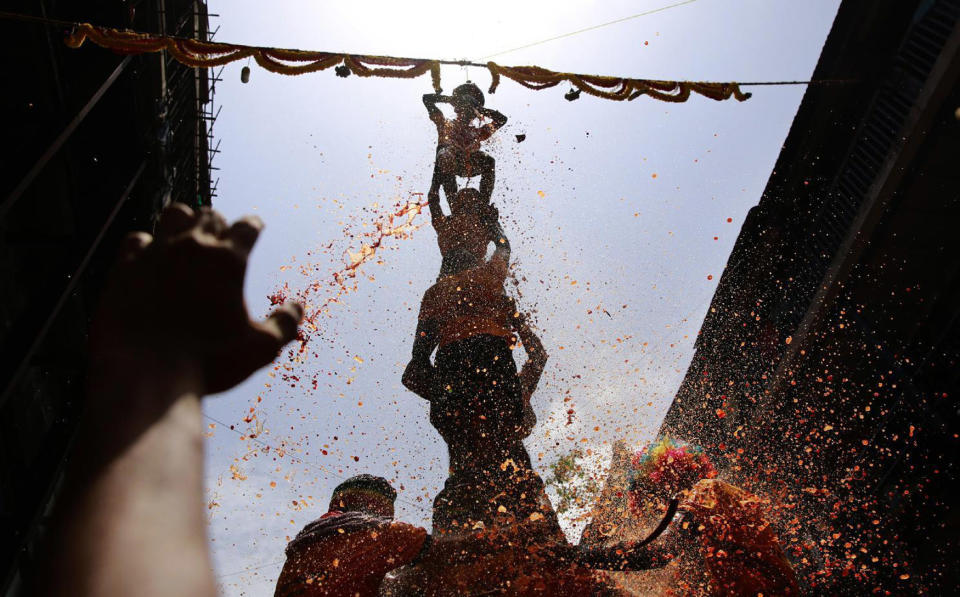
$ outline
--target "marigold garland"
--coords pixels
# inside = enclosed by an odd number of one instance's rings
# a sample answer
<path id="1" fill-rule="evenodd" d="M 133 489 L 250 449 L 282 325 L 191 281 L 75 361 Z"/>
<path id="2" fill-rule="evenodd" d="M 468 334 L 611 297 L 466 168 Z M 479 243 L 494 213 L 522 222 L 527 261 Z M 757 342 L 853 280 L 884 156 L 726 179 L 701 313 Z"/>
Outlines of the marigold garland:
<path id="1" fill-rule="evenodd" d="M 293 76 L 325 70 L 338 65 L 338 73 L 353 73 L 360 77 L 417 78 L 430 71 L 433 86 L 437 93 L 441 92 L 440 60 L 358 55 L 246 46 L 242 45 L 177 38 L 99 27 L 86 23 L 78 24 L 65 40 L 70 48 L 79 48 L 88 40 L 102 47 L 124 54 L 152 53 L 166 50 L 177 60 L 188 66 L 202 68 L 219 66 L 252 57 L 260 67 L 274 73 Z M 539 90 L 553 87 L 565 81 L 592 96 L 615 101 L 631 101 L 643 95 L 662 101 L 678 103 L 687 101 L 692 93 L 719 101 L 734 98 L 743 102 L 752 95 L 742 92 L 737 83 L 727 83 L 650 80 L 556 72 L 537 66 L 502 66 L 491 61 L 486 64 L 493 80 L 488 91 L 493 94 L 504 76 L 527 88 Z"/>
<path id="2" fill-rule="evenodd" d="M 152 53 L 166 50 L 178 61 L 190 67 L 215 67 L 252 57 L 260 67 L 274 73 L 293 76 L 320 71 L 342 64 L 359 77 L 417 78 L 429 71 L 436 91 L 441 92 L 439 62 L 432 60 L 409 59 L 373 56 L 366 56 L 271 48 L 260 48 L 233 44 L 174 38 L 99 27 L 86 23 L 78 25 L 67 37 L 65 41 L 69 48 L 79 48 L 88 40 L 102 47 L 124 54 Z"/>
<path id="3" fill-rule="evenodd" d="M 506 67 L 488 61 L 487 67 L 492 77 L 492 82 L 488 92 L 494 93 L 500 82 L 501 75 L 526 87 L 537 90 L 553 87 L 565 81 L 569 82 L 584 92 L 597 97 L 618 101 L 632 101 L 643 94 L 661 101 L 678 103 L 687 101 L 693 92 L 718 101 L 725 100 L 733 97 L 739 101 L 746 101 L 752 94 L 742 92 L 737 83 L 721 83 L 678 81 L 666 81 L 624 78 L 556 72 L 536 66 Z"/>

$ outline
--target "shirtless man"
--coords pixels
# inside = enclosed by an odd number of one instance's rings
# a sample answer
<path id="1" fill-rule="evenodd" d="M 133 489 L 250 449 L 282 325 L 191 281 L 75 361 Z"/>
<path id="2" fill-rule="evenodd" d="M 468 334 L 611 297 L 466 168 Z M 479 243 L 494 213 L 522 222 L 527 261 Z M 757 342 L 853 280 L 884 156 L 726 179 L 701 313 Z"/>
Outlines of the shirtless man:
<path id="1" fill-rule="evenodd" d="M 510 244 L 496 221 L 474 219 L 477 230 L 470 227 L 468 198 L 478 197 L 471 189 L 464 189 L 453 216 L 444 216 L 432 208 L 431 213 L 444 260 L 440 279 L 425 294 L 421 305 L 412 358 L 404 373 L 403 382 L 407 388 L 436 405 L 440 402 L 472 399 L 477 396 L 502 402 L 495 407 L 501 416 L 518 430 L 524 427 L 522 420 L 532 414 L 523 412 L 542 372 L 547 358 L 542 346 L 525 317 L 516 312 L 516 305 L 504 293 L 504 282 L 508 271 Z M 519 334 L 529 357 L 522 373 L 518 374 L 512 355 L 515 338 L 514 332 Z M 483 261 L 487 246 L 492 240 L 496 245 L 489 261 Z M 431 364 L 429 356 L 437 349 L 435 364 Z M 431 408 L 431 418 L 436 424 L 435 408 Z"/>
<path id="2" fill-rule="evenodd" d="M 497 242 L 504 237 L 498 219 L 499 215 L 495 207 L 484 202 L 480 193 L 474 188 L 465 188 L 456 193 L 450 202 L 451 214 L 446 216 L 443 212 L 437 191 L 428 192 L 428 205 L 430 212 L 432 225 L 437 235 L 437 240 L 442 259 L 440 277 L 453 274 L 477 265 L 484 260 L 490 242 Z"/>
<path id="3" fill-rule="evenodd" d="M 507 122 L 507 118 L 498 111 L 484 108 L 484 95 L 476 85 L 468 82 L 457 87 L 451 97 L 437 94 L 426 94 L 422 98 L 431 120 L 437 126 L 438 140 L 435 167 L 431 192 L 437 192 L 442 185 L 448 201 L 457 193 L 456 176 L 469 177 L 480 175 L 480 193 L 485 202 L 489 202 L 492 195 L 495 177 L 495 159 L 480 150 L 481 143 L 490 137 Z M 436 103 L 451 103 L 457 116 L 449 121 L 438 108 Z M 479 120 L 481 124 L 476 127 L 473 123 Z M 483 124 L 487 117 L 491 122 Z"/>

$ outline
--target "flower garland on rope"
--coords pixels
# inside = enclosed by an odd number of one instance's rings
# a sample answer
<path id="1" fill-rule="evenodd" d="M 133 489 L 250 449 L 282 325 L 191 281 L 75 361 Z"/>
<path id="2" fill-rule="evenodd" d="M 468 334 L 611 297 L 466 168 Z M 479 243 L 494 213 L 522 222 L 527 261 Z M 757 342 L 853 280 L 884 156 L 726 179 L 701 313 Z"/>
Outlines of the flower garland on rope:
<path id="1" fill-rule="evenodd" d="M 85 23 L 77 25 L 65 40 L 67 46 L 78 49 L 88 40 L 102 47 L 124 54 L 152 53 L 166 50 L 178 61 L 190 67 L 201 68 L 215 67 L 252 57 L 264 70 L 285 75 L 298 75 L 325 70 L 335 66 L 339 76 L 348 76 L 351 72 L 361 77 L 416 78 L 429 72 L 436 92 L 441 93 L 440 64 L 448 62 L 437 60 L 358 55 L 258 47 L 147 34 L 101 27 Z M 643 95 L 665 102 L 679 103 L 687 101 L 693 93 L 718 101 L 734 98 L 741 102 L 750 98 L 752 94 L 742 92 L 737 83 L 648 80 L 557 72 L 535 66 L 504 67 L 491 61 L 485 65 L 493 78 L 488 92 L 494 93 L 503 76 L 531 89 L 539 90 L 553 87 L 565 81 L 592 96 L 615 101 L 631 101 Z M 474 64 L 460 61 L 451 64 Z"/>
<path id="2" fill-rule="evenodd" d="M 438 61 L 431 60 L 355 55 L 271 48 L 262 48 L 215 42 L 175 38 L 100 27 L 85 23 L 79 25 L 67 37 L 65 42 L 68 47 L 79 48 L 88 40 L 102 47 L 124 54 L 136 54 L 168 51 L 176 60 L 190 67 L 206 68 L 219 66 L 252 57 L 260 67 L 274 73 L 293 76 L 320 71 L 341 64 L 360 77 L 416 78 L 430 71 L 434 89 L 440 93 L 440 66 Z"/>
<path id="3" fill-rule="evenodd" d="M 750 98 L 752 94 L 742 92 L 737 83 L 725 83 L 649 80 L 555 72 L 536 66 L 506 67 L 488 61 L 487 67 L 492 77 L 492 82 L 488 92 L 494 93 L 500 82 L 501 75 L 531 89 L 538 90 L 549 88 L 566 81 L 590 95 L 615 101 L 632 100 L 645 95 L 661 101 L 679 103 L 687 101 L 693 92 L 721 102 L 732 97 L 742 102 Z"/>

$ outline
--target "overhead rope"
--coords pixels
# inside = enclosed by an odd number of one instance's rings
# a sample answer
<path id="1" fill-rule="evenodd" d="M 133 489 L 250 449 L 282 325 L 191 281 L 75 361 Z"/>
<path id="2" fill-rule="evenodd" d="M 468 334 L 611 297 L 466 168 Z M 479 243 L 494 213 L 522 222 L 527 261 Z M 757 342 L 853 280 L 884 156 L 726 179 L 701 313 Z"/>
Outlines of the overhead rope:
<path id="1" fill-rule="evenodd" d="M 486 67 L 493 78 L 489 93 L 495 92 L 503 76 L 531 89 L 537 90 L 553 87 L 565 81 L 590 95 L 611 100 L 632 100 L 644 95 L 666 102 L 685 102 L 693 92 L 718 101 L 733 97 L 740 101 L 748 99 L 751 94 L 742 92 L 736 82 L 726 83 L 648 80 L 558 72 L 535 66 L 508 67 L 489 62 L 484 65 L 470 62 L 346 54 L 249 46 L 139 33 L 99 27 L 84 23 L 77 25 L 65 41 L 70 48 L 79 48 L 88 40 L 102 47 L 126 54 L 167 51 L 177 60 L 191 67 L 215 67 L 252 57 L 261 67 L 271 72 L 287 75 L 298 75 L 325 70 L 337 66 L 337 75 L 345 77 L 352 73 L 365 77 L 416 78 L 430 71 L 434 89 L 440 93 L 440 64 Z"/>
<path id="2" fill-rule="evenodd" d="M 349 71 L 362 77 L 416 78 L 430 71 L 435 90 L 440 91 L 439 61 L 429 60 L 357 55 L 257 47 L 141 33 L 99 27 L 84 23 L 77 25 L 65 40 L 68 47 L 79 48 L 88 40 L 100 46 L 124 54 L 156 53 L 165 50 L 178 61 L 190 67 L 206 68 L 220 66 L 252 57 L 260 67 L 271 72 L 287 75 L 298 75 L 325 70 L 338 64 L 347 67 Z"/>
<path id="3" fill-rule="evenodd" d="M 414 78 L 430 73 L 434 89 L 440 93 L 440 65 L 470 66 L 488 69 L 493 80 L 488 92 L 495 92 L 502 76 L 508 78 L 528 88 L 536 90 L 550 88 L 566 81 L 577 89 L 567 94 L 573 100 L 581 91 L 599 98 L 620 101 L 631 101 L 643 95 L 662 101 L 677 103 L 687 101 L 692 93 L 719 101 L 733 98 L 743 102 L 752 95 L 742 91 L 741 87 L 757 85 L 819 85 L 856 82 L 851 80 L 778 81 L 758 82 L 709 82 L 657 80 L 558 72 L 537 66 L 503 66 L 491 61 L 484 64 L 465 60 L 425 59 L 308 51 L 225 43 L 115 29 L 0 11 L 0 18 L 40 23 L 69 29 L 66 42 L 69 47 L 78 48 L 88 41 L 121 54 L 139 54 L 166 51 L 175 59 L 186 65 L 197 68 L 213 67 L 251 58 L 265 70 L 284 75 L 298 75 L 335 68 L 337 75 L 343 77 L 353 74 L 364 77 Z"/>

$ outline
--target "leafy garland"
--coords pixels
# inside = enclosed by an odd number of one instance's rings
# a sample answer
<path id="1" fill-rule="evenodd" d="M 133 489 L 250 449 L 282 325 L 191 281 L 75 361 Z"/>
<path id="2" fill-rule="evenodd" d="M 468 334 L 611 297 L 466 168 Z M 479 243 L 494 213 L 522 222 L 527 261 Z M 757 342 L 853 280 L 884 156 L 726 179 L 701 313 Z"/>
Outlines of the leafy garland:
<path id="1" fill-rule="evenodd" d="M 545 486 L 554 488 L 557 494 L 556 513 L 562 514 L 572 509 L 592 504 L 601 491 L 601 484 L 593 478 L 581 462 L 585 453 L 579 449 L 574 449 L 570 453 L 563 455 L 555 462 L 550 465 L 550 474 L 545 480 Z"/>
<path id="2" fill-rule="evenodd" d="M 214 67 L 249 58 L 268 71 L 285 75 L 299 75 L 325 70 L 335 66 L 337 75 L 345 77 L 352 73 L 360 77 L 417 78 L 429 72 L 436 92 L 441 92 L 440 64 L 445 62 L 437 60 L 345 54 L 248 46 L 141 33 L 95 26 L 87 23 L 77 25 L 65 40 L 70 48 L 79 48 L 88 40 L 97 45 L 124 54 L 154 53 L 166 50 L 178 61 L 188 66 L 198 68 Z M 491 74 L 492 82 L 488 92 L 494 93 L 503 76 L 531 89 L 539 90 L 553 87 L 565 81 L 577 88 L 570 99 L 574 99 L 582 91 L 599 98 L 620 101 L 631 101 L 643 95 L 662 101 L 678 103 L 687 101 L 693 93 L 718 101 L 734 98 L 743 102 L 752 95 L 742 92 L 738 83 L 648 80 L 558 72 L 535 66 L 502 66 L 491 61 L 485 65 Z"/>

